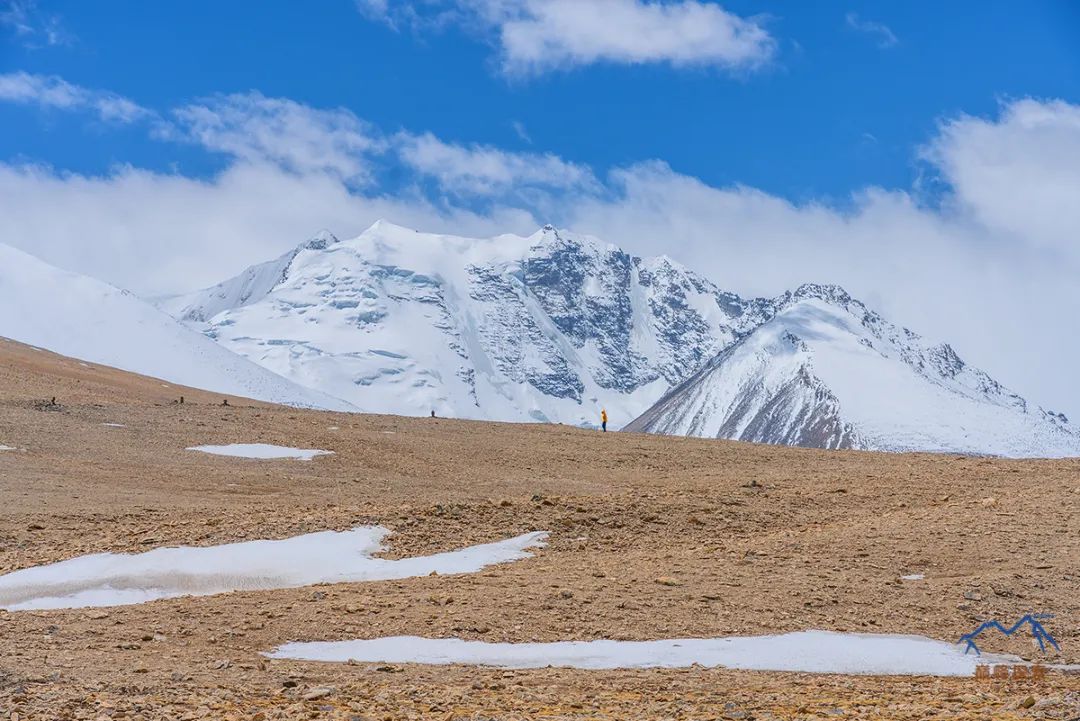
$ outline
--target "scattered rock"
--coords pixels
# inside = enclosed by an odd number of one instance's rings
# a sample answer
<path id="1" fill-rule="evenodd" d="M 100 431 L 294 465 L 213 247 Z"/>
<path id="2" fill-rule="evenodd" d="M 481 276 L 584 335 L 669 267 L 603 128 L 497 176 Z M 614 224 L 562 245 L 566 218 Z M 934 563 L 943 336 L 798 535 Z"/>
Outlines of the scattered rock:
<path id="1" fill-rule="evenodd" d="M 315 700 L 326 697 L 334 693 L 334 689 L 327 687 L 316 687 L 306 692 L 303 696 L 303 700 Z"/>
<path id="2" fill-rule="evenodd" d="M 681 581 L 673 577 L 669 576 L 662 576 L 655 579 L 655 582 L 660 585 L 671 587 L 676 587 L 682 585 Z"/>

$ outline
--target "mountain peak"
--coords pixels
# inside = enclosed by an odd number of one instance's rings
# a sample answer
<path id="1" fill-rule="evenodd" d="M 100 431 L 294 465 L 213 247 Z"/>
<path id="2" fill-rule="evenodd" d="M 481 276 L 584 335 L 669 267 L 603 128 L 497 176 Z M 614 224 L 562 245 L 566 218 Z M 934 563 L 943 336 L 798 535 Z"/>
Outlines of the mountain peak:
<path id="1" fill-rule="evenodd" d="M 328 246 L 339 242 L 339 239 L 330 230 L 324 228 L 315 233 L 312 237 L 302 244 L 303 248 L 320 250 L 324 249 Z"/>
<path id="2" fill-rule="evenodd" d="M 797 300 L 810 299 L 818 299 L 842 305 L 846 305 L 852 302 L 853 298 L 844 288 L 837 284 L 819 283 L 803 283 L 792 294 L 793 299 Z"/>

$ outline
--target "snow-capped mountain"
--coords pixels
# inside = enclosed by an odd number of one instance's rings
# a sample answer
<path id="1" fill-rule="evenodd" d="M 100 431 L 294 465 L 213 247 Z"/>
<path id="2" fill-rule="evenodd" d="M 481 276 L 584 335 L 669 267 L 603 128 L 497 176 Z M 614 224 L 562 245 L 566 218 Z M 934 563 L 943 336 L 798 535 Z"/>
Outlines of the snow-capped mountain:
<path id="1" fill-rule="evenodd" d="M 189 328 L 134 295 L 92 278 L 61 270 L 19 250 L 0 243 L 0 336 L 88 361 L 159 378 L 177 384 L 289 405 L 355 411 L 348 403 L 307 388 L 301 387 L 234 353 Z"/>
<path id="2" fill-rule="evenodd" d="M 933 450 L 1014 455 L 1080 455 L 1080 437 L 1064 418 L 1030 405 L 957 357 L 947 345 L 930 346 L 913 333 L 890 324 L 836 287 L 808 285 L 774 299 L 742 299 L 665 257 L 642 259 L 593 238 L 546 227 L 530 237 L 507 235 L 483 239 L 425 234 L 380 221 L 355 239 L 342 241 L 325 232 L 277 259 L 256 266 L 212 288 L 162 301 L 162 306 L 224 346 L 296 382 L 346 400 L 364 411 L 506 420 L 529 420 L 594 425 L 605 407 L 614 426 L 653 432 L 698 435 L 824 447 Z"/>
<path id="3" fill-rule="evenodd" d="M 630 424 L 626 430 L 735 439 L 802 446 L 900 451 L 913 450 L 1025 456 L 1080 456 L 1080 435 L 1063 416 L 1033 406 L 957 356 L 949 345 L 927 345 L 917 334 L 890 323 L 836 286 L 805 285 L 768 303 L 762 324 L 737 340 Z"/>
<path id="4" fill-rule="evenodd" d="M 339 241 L 325 233 L 275 260 L 255 267 L 210 289 L 163 301 L 161 306 L 229 348 L 297 382 L 343 398 L 366 411 L 494 419 L 596 424 L 602 407 L 625 424 L 736 338 L 747 305 L 666 258 L 641 260 L 591 238 L 574 236 L 547 227 L 530 237 L 506 235 L 484 240 L 427 234 L 381 222 L 353 240 Z"/>

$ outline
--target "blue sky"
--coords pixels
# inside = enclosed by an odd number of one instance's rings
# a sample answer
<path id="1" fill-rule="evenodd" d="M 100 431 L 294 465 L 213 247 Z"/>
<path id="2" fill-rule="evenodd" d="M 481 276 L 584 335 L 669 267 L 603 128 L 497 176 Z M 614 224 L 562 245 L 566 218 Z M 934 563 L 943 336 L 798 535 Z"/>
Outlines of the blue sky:
<path id="1" fill-rule="evenodd" d="M 318 107 L 344 107 L 386 130 L 430 131 L 446 141 L 488 143 L 509 149 L 554 151 L 567 160 L 602 169 L 656 157 L 712 185 L 744 184 L 796 200 L 823 198 L 842 203 L 850 192 L 864 186 L 909 187 L 921 171 L 914 150 L 931 136 L 939 119 L 960 113 L 987 114 L 1004 98 L 1029 96 L 1080 100 L 1080 6 L 1071 2 L 1031 2 L 1019 13 L 1015 2 L 726 2 L 723 7 L 743 17 L 758 16 L 777 44 L 769 65 L 754 72 L 649 64 L 632 67 L 605 62 L 521 78 L 500 73 L 489 39 L 460 26 L 434 30 L 389 26 L 362 15 L 353 0 L 330 0 L 316 4 L 273 2 L 259 4 L 211 2 L 155 3 L 113 1 L 101 3 L 40 1 L 34 12 L 56 19 L 66 38 L 54 46 L 22 41 L 9 27 L 1 61 L 6 68 L 55 75 L 82 86 L 108 89 L 153 109 L 166 109 L 209 94 L 256 90 Z M 43 116 L 18 107 L 0 107 L 0 158 L 30 157 L 84 172 L 100 172 L 118 161 L 165 168 L 176 162 L 191 173 L 210 173 L 216 161 L 195 149 L 157 144 L 139 132 L 117 132 L 54 113 Z"/>
<path id="2" fill-rule="evenodd" d="M 979 1 L 519 0 L 339 0 L 264 3 L 0 0 L 0 239 L 57 264 L 150 295 L 200 288 L 285 251 L 323 227 L 348 238 L 381 217 L 418 229 L 474 235 L 532 232 L 546 221 L 600 237 L 641 255 L 666 253 L 737 293 L 772 296 L 807 281 L 838 283 L 892 320 L 955 346 L 962 356 L 1035 401 L 1080 417 L 1080 380 L 1075 372 L 1080 320 L 1080 3 Z"/>

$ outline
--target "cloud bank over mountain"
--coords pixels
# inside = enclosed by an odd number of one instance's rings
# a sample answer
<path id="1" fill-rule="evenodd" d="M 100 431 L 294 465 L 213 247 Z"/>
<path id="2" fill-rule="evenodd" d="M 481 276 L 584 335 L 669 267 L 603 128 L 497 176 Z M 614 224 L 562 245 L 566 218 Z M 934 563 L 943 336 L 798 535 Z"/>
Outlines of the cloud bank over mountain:
<path id="1" fill-rule="evenodd" d="M 421 230 L 477 236 L 531 232 L 546 221 L 605 238 L 641 255 L 668 254 L 736 292 L 769 296 L 808 281 L 838 283 L 901 323 L 951 341 L 963 355 L 978 358 L 989 373 L 1058 410 L 1080 414 L 1080 384 L 1074 380 L 1072 357 L 1080 348 L 1073 329 L 1080 306 L 1074 283 L 1080 268 L 1080 207 L 1072 201 L 1080 187 L 1080 107 L 1058 100 L 1019 99 L 1003 102 L 995 116 L 943 118 L 936 133 L 912 153 L 924 170 L 921 182 L 912 188 L 867 187 L 853 194 L 842 207 L 821 202 L 797 203 L 745 186 L 716 187 L 653 159 L 601 170 L 544 151 L 516 152 L 489 145 L 445 140 L 421 129 L 382 129 L 343 108 L 313 108 L 296 101 L 249 92 L 194 100 L 180 107 L 148 111 L 141 121 L 155 141 L 192 143 L 221 159 L 221 170 L 203 176 L 121 165 L 102 175 L 82 175 L 35 164 L 0 164 L 0 237 L 53 263 L 150 295 L 203 287 L 272 254 L 284 252 L 320 227 L 348 237 L 382 217 Z M 8 74 L 0 80 L 43 89 L 16 101 L 45 105 L 48 112 L 102 112 L 92 101 L 57 106 L 42 83 Z M 71 97 L 98 97 L 74 86 Z"/>

